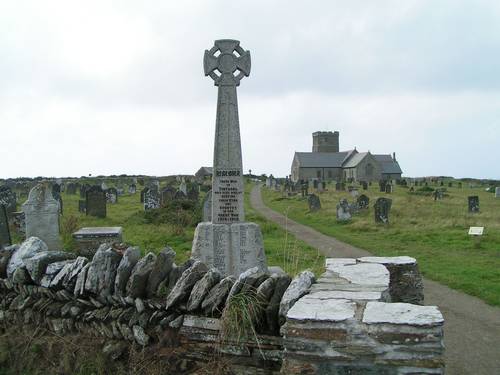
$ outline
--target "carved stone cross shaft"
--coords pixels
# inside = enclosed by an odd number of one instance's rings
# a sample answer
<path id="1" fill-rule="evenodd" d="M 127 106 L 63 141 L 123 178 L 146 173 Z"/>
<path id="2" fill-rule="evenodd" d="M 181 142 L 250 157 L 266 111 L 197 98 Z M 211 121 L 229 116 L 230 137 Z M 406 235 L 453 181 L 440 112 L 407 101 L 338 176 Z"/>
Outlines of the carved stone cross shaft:
<path id="1" fill-rule="evenodd" d="M 204 61 L 204 72 L 206 76 L 210 76 L 214 81 L 215 86 L 218 86 L 218 95 L 214 152 L 212 192 L 212 223 L 229 224 L 244 221 L 243 184 L 241 146 L 236 88 L 243 77 L 249 75 L 251 64 L 250 53 L 240 48 L 239 41 L 225 39 L 215 41 L 215 45 L 209 50 L 205 50 Z"/>

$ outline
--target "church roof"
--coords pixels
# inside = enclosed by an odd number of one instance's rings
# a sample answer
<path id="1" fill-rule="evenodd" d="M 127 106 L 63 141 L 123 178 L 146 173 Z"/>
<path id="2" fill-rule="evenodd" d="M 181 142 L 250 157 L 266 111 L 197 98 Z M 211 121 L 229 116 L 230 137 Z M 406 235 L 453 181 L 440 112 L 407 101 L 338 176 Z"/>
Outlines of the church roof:
<path id="1" fill-rule="evenodd" d="M 340 152 L 336 153 L 328 152 L 296 152 L 295 155 L 299 163 L 300 167 L 335 168 L 341 168 L 343 163 L 349 152 L 348 151 L 344 152 Z"/>
<path id="2" fill-rule="evenodd" d="M 368 154 L 368 152 L 364 152 L 362 153 L 357 153 L 350 158 L 343 166 L 345 168 L 349 168 L 356 167 Z"/>
<path id="3" fill-rule="evenodd" d="M 402 171 L 400 167 L 398 162 L 391 157 L 391 155 L 380 154 L 378 155 L 373 155 L 375 159 L 379 162 L 382 168 L 382 173 L 391 174 L 398 174 L 402 173 Z"/>

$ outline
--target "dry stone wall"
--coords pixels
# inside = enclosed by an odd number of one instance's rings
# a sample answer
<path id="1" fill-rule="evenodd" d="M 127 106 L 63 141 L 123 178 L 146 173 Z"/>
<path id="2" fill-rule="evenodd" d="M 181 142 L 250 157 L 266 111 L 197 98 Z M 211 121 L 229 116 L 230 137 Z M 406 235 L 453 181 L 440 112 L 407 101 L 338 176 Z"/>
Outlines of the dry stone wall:
<path id="1" fill-rule="evenodd" d="M 405 303 L 391 303 L 391 299 L 412 301 L 422 294 L 420 278 L 415 260 L 410 258 L 327 259 L 326 272 L 317 280 L 311 272 L 305 271 L 292 278 L 280 271 L 269 274 L 256 267 L 248 270 L 238 277 L 231 276 L 223 277 L 218 270 L 198 261 L 190 260 L 180 265 L 175 264 L 175 252 L 167 247 L 157 255 L 150 253 L 141 258 L 139 248 L 130 247 L 125 250 L 104 243 L 90 260 L 70 253 L 48 251 L 40 239 L 30 238 L 22 244 L 12 246 L 0 251 L 0 323 L 22 327 L 43 327 L 60 335 L 95 335 L 110 341 L 108 347 L 120 347 L 122 351 L 128 346 L 113 346 L 113 342 L 122 342 L 139 347 L 155 345 L 182 348 L 181 353 L 191 363 L 202 363 L 223 357 L 235 374 L 318 374 L 371 373 L 396 374 L 419 373 L 439 374 L 443 372 L 442 317 L 437 308 Z M 222 311 L 240 295 L 252 295 L 259 304 L 254 324 L 255 331 L 237 338 L 227 327 L 243 322 L 228 322 Z M 120 353 L 114 352 L 112 358 L 120 358 Z"/>

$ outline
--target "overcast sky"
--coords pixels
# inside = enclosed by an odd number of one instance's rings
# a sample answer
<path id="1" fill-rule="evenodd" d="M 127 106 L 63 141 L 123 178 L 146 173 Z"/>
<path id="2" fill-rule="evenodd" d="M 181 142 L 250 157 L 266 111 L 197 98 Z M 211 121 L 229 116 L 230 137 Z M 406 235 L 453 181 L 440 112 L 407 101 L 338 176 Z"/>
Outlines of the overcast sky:
<path id="1" fill-rule="evenodd" d="M 2 0 L 0 6 L 0 177 L 33 176 L 72 176 L 127 173 L 156 175 L 193 174 L 199 167 L 212 165 L 217 89 L 210 78 L 204 77 L 202 63 L 204 50 L 212 47 L 214 39 L 239 39 L 243 48 L 252 52 L 251 76 L 243 79 L 238 91 L 244 170 L 283 176 L 289 174 L 294 151 L 311 151 L 313 131 L 322 130 L 340 131 L 340 148 L 379 153 L 395 153 L 406 176 L 443 175 L 500 179 L 500 0 L 483 1 L 398 1 L 184 1 L 44 1 Z"/>

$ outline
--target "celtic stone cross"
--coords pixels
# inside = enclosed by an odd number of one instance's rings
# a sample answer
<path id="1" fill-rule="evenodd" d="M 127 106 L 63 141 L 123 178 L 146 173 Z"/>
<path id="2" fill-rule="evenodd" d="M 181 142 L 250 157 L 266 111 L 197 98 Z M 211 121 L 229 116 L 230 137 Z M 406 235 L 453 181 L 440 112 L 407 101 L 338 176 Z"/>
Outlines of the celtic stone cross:
<path id="1" fill-rule="evenodd" d="M 218 96 L 216 120 L 216 128 L 214 148 L 212 194 L 212 222 L 216 224 L 230 224 L 244 221 L 242 164 L 241 147 L 236 89 L 243 77 L 249 75 L 251 65 L 250 52 L 240 47 L 239 41 L 226 39 L 215 41 L 214 47 L 205 51 L 204 60 L 204 72 L 206 76 L 210 76 L 214 81 L 215 86 L 218 86 Z"/>

